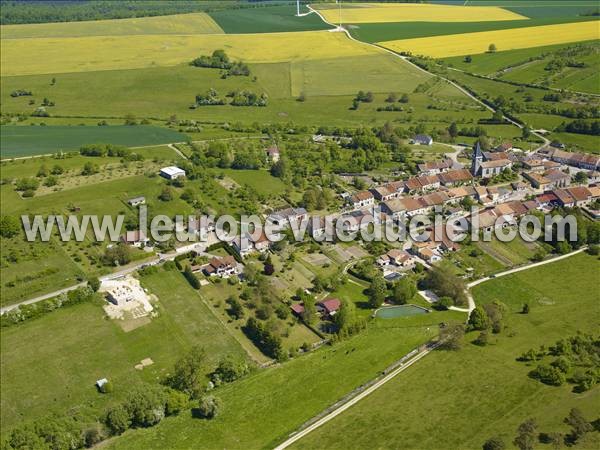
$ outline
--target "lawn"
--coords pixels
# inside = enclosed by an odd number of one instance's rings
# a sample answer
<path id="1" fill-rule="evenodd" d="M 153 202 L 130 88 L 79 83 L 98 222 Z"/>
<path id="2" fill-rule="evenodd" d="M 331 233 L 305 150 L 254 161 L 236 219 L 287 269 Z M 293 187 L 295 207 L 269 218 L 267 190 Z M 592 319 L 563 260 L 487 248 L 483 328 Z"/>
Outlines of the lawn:
<path id="1" fill-rule="evenodd" d="M 266 170 L 247 170 L 225 169 L 219 169 L 214 172 L 217 174 L 222 174 L 234 180 L 239 186 L 249 186 L 260 194 L 268 196 L 275 196 L 283 194 L 285 190 L 285 184 L 278 178 L 274 177 Z"/>
<path id="2" fill-rule="evenodd" d="M 582 394 L 572 393 L 572 386 L 550 387 L 528 378 L 526 373 L 532 368 L 514 359 L 526 350 L 543 344 L 547 346 L 578 331 L 595 332 L 600 318 L 597 306 L 600 299 L 597 283 L 600 267 L 597 259 L 584 255 L 578 255 L 565 260 L 479 285 L 474 291 L 476 302 L 488 302 L 498 299 L 507 304 L 511 311 L 507 330 L 493 338 L 491 346 L 481 347 L 469 343 L 477 334 L 468 334 L 463 349 L 457 352 L 438 351 L 428 356 L 361 402 L 298 442 L 293 448 L 330 449 L 387 448 L 391 442 L 402 442 L 403 447 L 425 449 L 452 448 L 479 448 L 491 436 L 500 435 L 507 444 L 514 438 L 517 426 L 529 417 L 535 417 L 540 425 L 540 431 L 568 431 L 562 420 L 572 407 L 580 408 L 590 421 L 597 418 L 600 386 Z M 596 432 L 578 448 L 597 448 L 600 440 Z M 530 315 L 517 314 L 526 300 L 533 306 Z M 575 285 L 564 280 L 579 280 Z"/>
<path id="3" fill-rule="evenodd" d="M 263 4 L 258 7 L 250 8 L 231 9 L 212 12 L 209 14 L 219 26 L 227 33 L 270 33 L 275 32 L 321 30 L 331 28 L 315 14 L 310 14 L 306 16 L 296 17 L 296 5 L 287 5 L 265 6 Z M 306 7 L 302 4 L 300 12 L 305 13 L 308 11 Z"/>
<path id="4" fill-rule="evenodd" d="M 109 402 L 122 397 L 127 391 L 129 385 L 142 381 L 154 382 L 169 371 L 177 358 L 193 345 L 204 345 L 207 355 L 207 373 L 216 361 L 227 354 L 244 355 L 242 349 L 200 300 L 184 278 L 176 271 L 162 272 L 143 278 L 142 284 L 159 298 L 159 316 L 152 319 L 150 323 L 127 333 L 116 323 L 104 318 L 104 313 L 99 304 L 82 304 L 56 311 L 18 326 L 2 329 L 1 349 L 2 361 L 2 393 L 1 397 L 2 431 L 6 431 L 18 423 L 55 412 L 62 414 L 75 407 L 83 412 L 100 413 Z M 115 385 L 114 396 L 107 397 L 98 394 L 94 384 L 96 380 L 107 376 Z M 153 365 L 141 371 L 134 370 L 134 365 L 148 356 L 154 361 Z"/>
<path id="5" fill-rule="evenodd" d="M 104 143 L 123 145 L 130 147 L 151 145 L 186 141 L 187 137 L 183 134 L 170 129 L 145 125 L 131 126 L 16 126 L 9 125 L 1 127 L 2 139 L 0 149 L 1 158 L 46 154 L 74 150 L 85 144 Z"/>
<path id="6" fill-rule="evenodd" d="M 134 35 L 173 34 L 177 35 L 186 34 L 223 33 L 223 31 L 208 14 L 201 13 L 175 15 L 92 21 L 47 23 L 18 25 L 1 25 L 0 30 L 3 39 L 39 38 L 60 37 L 109 36 Z"/>
<path id="7" fill-rule="evenodd" d="M 188 413 L 173 419 L 167 419 L 157 427 L 129 432 L 109 443 L 109 448 L 237 448 L 242 447 L 252 449 L 273 447 L 304 422 L 361 384 L 375 376 L 384 368 L 430 337 L 436 332 L 435 328 L 422 326 L 401 328 L 385 327 L 373 324 L 367 332 L 330 347 L 326 347 L 273 368 L 263 370 L 235 383 L 223 386 L 213 393 L 223 401 L 223 412 L 214 420 L 200 423 Z M 261 419 L 249 421 L 249 417 Z"/>
<path id="8" fill-rule="evenodd" d="M 378 42 L 383 46 L 397 52 L 409 52 L 419 55 L 424 55 L 437 58 L 464 55 L 473 55 L 486 53 L 490 44 L 495 44 L 499 51 L 566 43 L 586 41 L 598 38 L 598 21 L 581 22 L 508 29 L 502 30 L 455 34 L 450 35 Z"/>

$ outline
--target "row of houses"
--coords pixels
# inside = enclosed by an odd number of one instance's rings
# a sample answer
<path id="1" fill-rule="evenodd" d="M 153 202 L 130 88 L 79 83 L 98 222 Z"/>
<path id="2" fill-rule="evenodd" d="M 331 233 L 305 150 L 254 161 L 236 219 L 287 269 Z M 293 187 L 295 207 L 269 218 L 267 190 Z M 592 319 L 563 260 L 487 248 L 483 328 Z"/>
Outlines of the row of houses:
<path id="1" fill-rule="evenodd" d="M 538 153 L 555 162 L 583 169 L 595 171 L 600 170 L 600 156 L 585 153 L 569 152 L 553 147 L 549 147 L 538 151 Z"/>
<path id="2" fill-rule="evenodd" d="M 423 175 L 411 178 L 405 181 L 397 181 L 384 184 L 368 190 L 360 191 L 350 197 L 349 200 L 350 206 L 354 209 L 358 209 L 375 205 L 376 200 L 387 201 L 399 198 L 406 194 L 435 190 L 444 187 L 458 186 L 465 183 L 469 183 L 474 179 L 467 169 L 455 169 L 433 175 Z"/>

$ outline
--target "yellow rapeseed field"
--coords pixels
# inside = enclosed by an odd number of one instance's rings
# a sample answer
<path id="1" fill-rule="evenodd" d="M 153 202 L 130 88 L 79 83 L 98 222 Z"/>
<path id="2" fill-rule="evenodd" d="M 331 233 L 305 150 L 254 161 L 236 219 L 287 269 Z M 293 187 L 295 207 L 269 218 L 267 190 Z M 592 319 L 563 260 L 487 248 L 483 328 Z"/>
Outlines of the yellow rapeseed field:
<path id="1" fill-rule="evenodd" d="M 208 14 L 202 13 L 187 14 L 108 20 L 73 22 L 49 23 L 14 25 L 0 25 L 0 34 L 3 39 L 28 38 L 71 37 L 94 36 L 164 34 L 208 34 L 223 33 L 222 29 Z"/>
<path id="2" fill-rule="evenodd" d="M 423 21 L 432 22 L 471 22 L 517 20 L 529 18 L 499 7 L 477 6 L 460 6 L 429 4 L 417 4 L 379 3 L 375 4 L 365 3 L 351 4 L 342 4 L 342 23 L 370 23 Z M 339 23 L 339 13 L 338 8 L 330 4 L 322 4 L 315 6 L 328 22 Z"/>
<path id="3" fill-rule="evenodd" d="M 437 58 L 486 53 L 491 43 L 496 45 L 498 51 L 526 48 L 599 39 L 600 35 L 600 21 L 595 21 L 581 22 L 510 29 L 419 38 L 380 42 L 379 44 L 385 47 L 398 52 L 410 52 L 416 55 L 424 55 Z"/>
<path id="4" fill-rule="evenodd" d="M 212 53 L 216 49 L 224 49 L 232 58 L 250 62 L 282 62 L 303 59 L 319 59 L 379 54 L 384 51 L 348 39 L 344 34 L 325 31 L 247 34 L 241 35 L 184 35 L 106 36 L 63 38 L 6 39 L 0 40 L 0 76 L 57 73 L 170 66 L 187 62 L 198 56 Z"/>

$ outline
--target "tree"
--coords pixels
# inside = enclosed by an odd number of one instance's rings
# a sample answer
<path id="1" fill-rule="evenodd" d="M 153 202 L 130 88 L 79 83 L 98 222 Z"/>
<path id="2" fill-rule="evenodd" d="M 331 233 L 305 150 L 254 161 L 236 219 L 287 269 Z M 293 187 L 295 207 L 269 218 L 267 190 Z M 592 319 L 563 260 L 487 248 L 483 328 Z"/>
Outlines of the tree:
<path id="1" fill-rule="evenodd" d="M 310 294 L 306 294 L 303 290 L 302 293 L 301 298 L 303 302 L 304 310 L 302 314 L 302 318 L 306 323 L 311 324 L 316 320 L 317 316 L 316 306 L 315 305 L 314 300 Z"/>
<path id="2" fill-rule="evenodd" d="M 438 296 L 443 297 L 445 296 L 453 299 L 456 305 L 467 305 L 466 288 L 463 280 L 454 275 L 450 268 L 446 266 L 436 266 L 431 270 L 429 271 L 424 281 L 424 285 L 429 289 L 433 290 Z"/>
<path id="3" fill-rule="evenodd" d="M 97 165 L 90 162 L 87 162 L 83 167 L 81 174 L 81 175 L 86 176 L 94 175 L 95 174 L 99 172 L 99 169 Z"/>
<path id="4" fill-rule="evenodd" d="M 458 130 L 459 132 L 456 122 L 452 122 L 450 126 L 448 128 L 449 135 L 453 138 L 454 138 L 458 136 Z M 465 198 L 467 198 L 466 196 Z"/>
<path id="5" fill-rule="evenodd" d="M 501 437 L 497 436 L 496 436 L 489 439 L 483 444 L 482 449 L 485 450 L 504 450 L 505 448 L 505 444 Z"/>
<path id="6" fill-rule="evenodd" d="M 164 187 L 161 192 L 158 198 L 162 201 L 167 202 L 172 200 L 173 198 L 173 193 L 172 189 L 168 187 Z"/>
<path id="7" fill-rule="evenodd" d="M 168 389 L 166 401 L 165 406 L 165 414 L 168 416 L 178 415 L 182 411 L 188 407 L 189 400 L 186 394 L 182 392 L 172 389 Z"/>
<path id="8" fill-rule="evenodd" d="M 233 319 L 238 320 L 244 317 L 244 310 L 240 301 L 231 295 L 226 301 L 229 306 L 227 312 Z"/>
<path id="9" fill-rule="evenodd" d="M 121 404 L 117 404 L 109 409 L 106 415 L 105 422 L 107 426 L 114 435 L 118 435 L 122 433 L 128 429 L 131 425 L 131 420 L 132 420 L 130 412 Z"/>
<path id="10" fill-rule="evenodd" d="M 407 103 L 409 102 L 409 98 L 408 94 L 405 93 L 400 97 L 399 102 L 402 103 Z"/>
<path id="11" fill-rule="evenodd" d="M 377 308 L 382 305 L 385 300 L 387 291 L 385 280 L 381 274 L 377 274 L 373 279 L 369 288 L 369 303 L 372 308 Z"/>
<path id="12" fill-rule="evenodd" d="M 493 53 L 495 53 L 497 50 L 497 48 L 495 44 L 493 43 L 491 44 L 490 44 L 488 48 L 488 52 Z"/>
<path id="13" fill-rule="evenodd" d="M 530 311 L 530 307 L 528 303 L 523 304 L 523 305 L 521 313 L 524 314 L 529 314 Z"/>
<path id="14" fill-rule="evenodd" d="M 485 310 L 482 306 L 478 305 L 471 313 L 469 316 L 468 325 L 469 330 L 485 330 L 489 328 L 490 322 Z"/>
<path id="15" fill-rule="evenodd" d="M 203 391 L 205 377 L 204 373 L 205 355 L 204 349 L 196 345 L 186 354 L 178 360 L 175 364 L 173 372 L 166 380 L 166 384 L 172 388 L 185 393 L 192 398 L 198 398 Z"/>
<path id="16" fill-rule="evenodd" d="M 489 342 L 489 334 L 487 330 L 483 330 L 479 335 L 473 342 L 475 345 L 482 346 L 486 346 Z"/>
<path id="17" fill-rule="evenodd" d="M 297 99 L 297 101 L 301 102 L 305 102 L 307 98 L 306 94 L 303 90 L 299 95 Z"/>
<path id="18" fill-rule="evenodd" d="M 4 215 L 0 217 L 0 236 L 4 238 L 11 238 L 15 236 L 19 233 L 20 228 L 20 224 L 18 218 L 13 216 L 8 216 Z"/>
<path id="19" fill-rule="evenodd" d="M 92 277 L 88 279 L 88 286 L 95 292 L 97 292 L 99 289 L 101 285 L 101 283 L 98 277 Z"/>
<path id="20" fill-rule="evenodd" d="M 517 433 L 518 433 L 513 442 L 513 444 L 521 450 L 532 450 L 536 440 L 536 436 L 537 424 L 535 419 L 531 418 L 527 420 L 518 426 Z"/>
<path id="21" fill-rule="evenodd" d="M 529 139 L 529 138 L 531 135 L 532 134 L 531 129 L 529 126 L 525 125 L 522 129 L 522 138 L 525 139 Z"/>
<path id="22" fill-rule="evenodd" d="M 385 101 L 389 103 L 395 103 L 397 100 L 397 95 L 394 93 L 390 93 L 386 99 Z"/>
<path id="23" fill-rule="evenodd" d="M 439 340 L 440 344 L 438 348 L 445 350 L 450 350 L 455 351 L 461 349 L 466 327 L 462 324 L 455 324 L 457 325 L 446 326 L 440 329 Z"/>
<path id="24" fill-rule="evenodd" d="M 464 62 L 467 63 L 471 63 L 472 61 L 472 56 L 470 55 L 468 55 L 464 57 Z"/>
<path id="25" fill-rule="evenodd" d="M 338 334 L 345 332 L 352 328 L 356 321 L 356 317 L 355 308 L 353 303 L 343 299 L 339 310 L 334 316 L 334 322 L 338 328 Z"/>
<path id="26" fill-rule="evenodd" d="M 228 356 L 221 360 L 215 371 L 211 374 L 211 378 L 214 382 L 218 380 L 220 382 L 232 382 L 244 376 L 249 370 L 249 366 L 243 359 L 239 358 L 238 359 Z"/>
<path id="27" fill-rule="evenodd" d="M 394 285 L 393 294 L 393 298 L 395 303 L 400 304 L 405 304 L 413 298 L 417 292 L 417 287 L 415 282 L 411 278 L 405 277 Z"/>
<path id="28" fill-rule="evenodd" d="M 572 408 L 569 413 L 569 415 L 563 421 L 571 427 L 570 437 L 573 442 L 577 442 L 581 438 L 587 433 L 593 431 L 594 427 L 586 420 L 581 411 L 577 408 Z"/>
<path id="29" fill-rule="evenodd" d="M 217 416 L 221 408 L 221 401 L 216 397 L 210 395 L 208 396 L 204 396 L 200 401 L 198 409 L 200 416 L 207 419 L 211 419 Z"/>

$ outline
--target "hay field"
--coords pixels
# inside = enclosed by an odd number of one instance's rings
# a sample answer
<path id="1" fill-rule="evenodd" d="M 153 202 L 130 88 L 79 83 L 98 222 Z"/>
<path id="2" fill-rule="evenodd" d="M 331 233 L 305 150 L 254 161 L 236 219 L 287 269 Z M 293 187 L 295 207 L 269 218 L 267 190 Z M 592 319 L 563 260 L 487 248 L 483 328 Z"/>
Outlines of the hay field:
<path id="1" fill-rule="evenodd" d="M 321 59 L 337 57 L 358 57 L 380 53 L 371 47 L 350 40 L 342 33 L 332 33 L 325 31 L 234 35 L 181 35 L 107 36 L 64 38 L 10 39 L 1 41 L 0 72 L 1 76 L 60 73 L 173 66 L 191 61 L 195 57 L 220 49 L 226 50 L 230 57 L 251 63 L 276 62 L 309 59 Z"/>
<path id="2" fill-rule="evenodd" d="M 0 33 L 3 39 L 38 38 L 64 37 L 104 36 L 163 34 L 220 34 L 224 33 L 220 26 L 206 13 L 193 13 L 176 15 L 122 19 L 75 22 L 48 23 L 17 25 L 6 25 L 0 26 Z"/>
<path id="3" fill-rule="evenodd" d="M 396 22 L 414 22 L 418 21 L 435 22 L 471 22 L 517 20 L 527 20 L 527 17 L 499 7 L 491 6 L 461 6 L 430 4 L 367 3 L 351 4 L 342 4 L 342 23 L 373 23 Z M 335 5 L 327 4 L 319 4 L 315 6 L 327 21 L 334 23 L 339 23 L 339 10 Z"/>
<path id="4" fill-rule="evenodd" d="M 599 21 L 583 22 L 532 27 L 440 36 L 380 42 L 379 44 L 397 52 L 410 52 L 414 54 L 430 56 L 436 58 L 487 53 L 490 44 L 495 44 L 498 51 L 509 50 L 592 40 L 600 38 Z"/>

